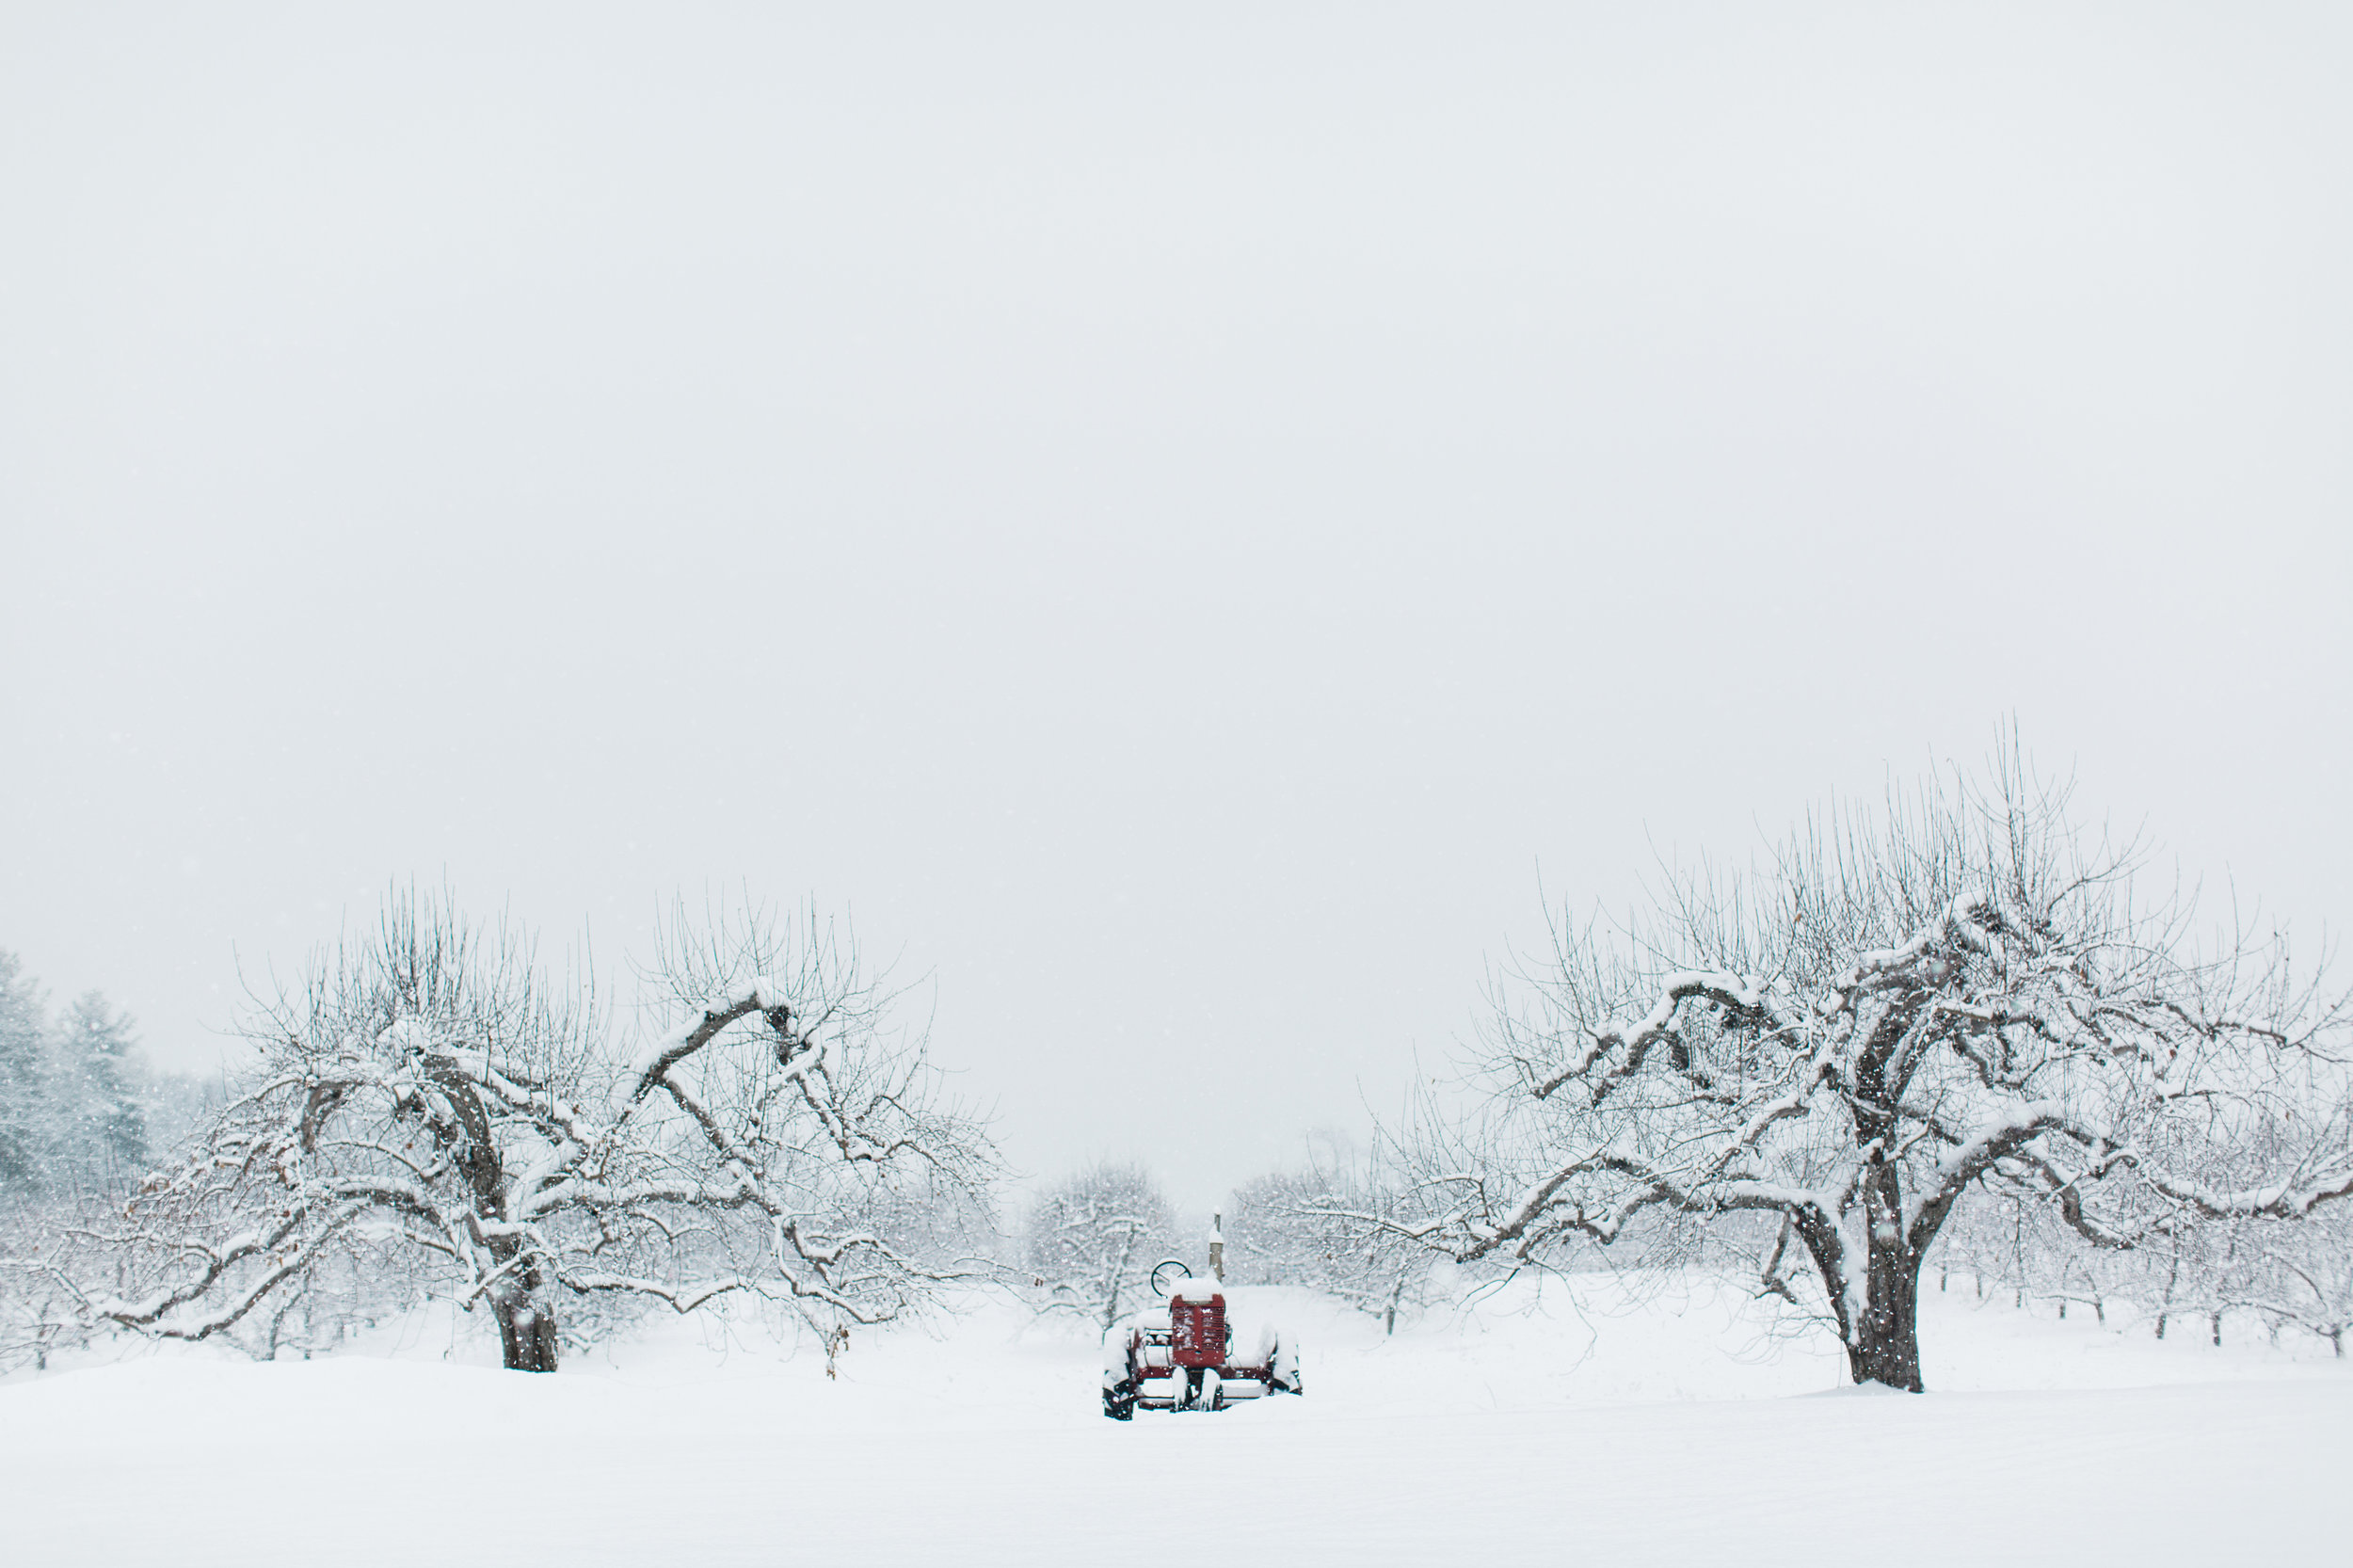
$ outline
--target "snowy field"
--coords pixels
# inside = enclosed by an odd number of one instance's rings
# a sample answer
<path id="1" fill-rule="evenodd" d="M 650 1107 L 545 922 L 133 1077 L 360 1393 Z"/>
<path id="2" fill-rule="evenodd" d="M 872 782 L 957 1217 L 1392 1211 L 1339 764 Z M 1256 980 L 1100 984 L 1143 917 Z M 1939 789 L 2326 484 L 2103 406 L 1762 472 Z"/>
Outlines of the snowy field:
<path id="1" fill-rule="evenodd" d="M 675 1319 L 544 1379 L 497 1371 L 442 1319 L 414 1320 L 332 1359 L 258 1366 L 204 1352 L 147 1353 L 0 1385 L 0 1560 L 8 1564 L 780 1563 L 940 1564 L 1593 1562 L 1597 1564 L 2342 1563 L 2350 1560 L 2346 1477 L 2353 1474 L 2353 1374 L 2311 1343 L 2206 1345 L 2198 1320 L 2159 1345 L 2147 1333 L 1973 1302 L 1961 1280 L 1923 1308 L 1929 1396 L 1846 1393 L 1827 1345 L 1773 1338 L 1753 1305 L 1705 1287 L 1659 1293 L 1628 1311 L 1620 1284 L 1593 1278 L 1430 1317 L 1385 1343 L 1371 1320 L 1270 1291 L 1253 1302 L 1306 1339 L 1308 1395 L 1208 1415 L 1101 1418 L 1093 1339 L 993 1304 L 924 1332 L 861 1336 L 828 1382 L 820 1353 Z"/>

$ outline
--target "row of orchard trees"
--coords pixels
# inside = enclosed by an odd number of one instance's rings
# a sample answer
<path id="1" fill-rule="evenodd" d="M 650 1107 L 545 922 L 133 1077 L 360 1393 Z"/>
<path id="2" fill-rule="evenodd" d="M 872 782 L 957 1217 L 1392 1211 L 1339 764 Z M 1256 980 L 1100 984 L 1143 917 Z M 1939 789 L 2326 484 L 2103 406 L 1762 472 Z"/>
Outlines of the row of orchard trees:
<path id="1" fill-rule="evenodd" d="M 2187 1219 L 2135 1248 L 2089 1247 L 2051 1201 L 1989 1190 L 1969 1193 L 1955 1208 L 1923 1269 L 1941 1289 L 2016 1307 L 2088 1311 L 2103 1324 L 2154 1334 L 2189 1332 L 2221 1345 L 2226 1319 L 2266 1331 L 2275 1343 L 2283 1331 L 2313 1335 L 2342 1356 L 2353 1319 L 2353 1206 L 2323 1206 L 2302 1221 Z M 1403 1235 L 1412 1195 L 1385 1175 L 1376 1155 L 1350 1159 L 1345 1142 L 1322 1137 L 1294 1168 L 1265 1173 L 1236 1189 L 1221 1217 L 1228 1281 L 1307 1288 L 1369 1314 L 1392 1333 L 1401 1320 L 1507 1277 L 1513 1264 L 1493 1260 L 1462 1268 Z M 1136 1163 L 1106 1160 L 1063 1176 L 1032 1202 L 1017 1236 L 1012 1273 L 1035 1309 L 1104 1326 L 1154 1304 L 1151 1272 L 1172 1257 L 1198 1271 L 1205 1235 L 1201 1223 L 1182 1224 L 1152 1176 Z M 1746 1274 L 1753 1290 L 1834 1329 L 1834 1317 L 1802 1274 L 1758 1271 L 1754 1216 L 1743 1224 L 1663 1225 L 1616 1250 L 1590 1243 L 1550 1256 L 1544 1268 L 1597 1272 L 1620 1266 L 1724 1269 Z"/>
<path id="2" fill-rule="evenodd" d="M 2343 1358 L 2353 1323 L 2353 1208 L 2326 1206 L 2296 1224 L 2238 1218 L 2174 1225 L 2144 1246 L 2121 1250 L 2086 1247 L 2046 1206 L 1971 1199 L 1950 1224 L 1931 1264 L 1940 1289 L 1961 1288 L 2019 1307 L 2044 1305 L 2065 1319 L 2073 1306 L 2113 1325 L 2118 1306 L 2129 1309 L 2134 1322 L 2161 1338 L 2182 1331 L 2223 1344 L 2226 1320 L 2263 1328 L 2275 1342 L 2283 1331 L 2315 1336 Z"/>
<path id="3" fill-rule="evenodd" d="M 1835 1335 L 1856 1382 L 1921 1388 L 1917 1302 L 1930 1260 L 2037 1293 L 2140 1300 L 2156 1321 L 2248 1310 L 2343 1341 L 2353 1286 L 2353 1011 L 2274 936 L 2202 927 L 2192 901 L 2151 891 L 2141 853 L 2083 830 L 2011 752 L 1985 778 L 1936 777 L 1873 810 L 1829 809 L 1745 871 L 1673 875 L 1652 906 L 1619 920 L 1560 920 L 1549 952 L 1505 971 L 1453 1084 L 1428 1086 L 1362 1158 L 1326 1157 L 1249 1183 L 1232 1203 L 1228 1259 L 1237 1275 L 1322 1288 L 1393 1323 L 1432 1288 L 1433 1264 L 1481 1275 L 1632 1256 L 1651 1266 L 1735 1268 Z M 944 1285 L 1000 1269 L 984 1224 L 1000 1162 L 982 1123 L 945 1096 L 920 1034 L 893 1026 L 886 990 L 827 926 L 739 919 L 673 922 L 631 1010 L 608 1007 L 585 972 L 549 973 L 521 934 L 411 895 L 249 1020 L 257 1067 L 184 1148 L 107 1214 L 17 1224 L 2 1262 L 44 1333 L 113 1327 L 185 1339 L 258 1335 L 435 1296 L 490 1316 L 509 1367 L 541 1371 L 617 1310 L 755 1297 L 837 1336 L 935 1300 Z M 1142 1174 L 1110 1164 L 1048 1191 L 1025 1220 L 1015 1275 L 1043 1304 L 1108 1324 L 1141 1304 L 1155 1263 L 1199 1260 Z M 91 1158 L 130 1165 L 118 1019 L 92 1002 L 53 1026 L 9 970 L 10 1039 L 40 1039 L 18 1103 L 77 1106 L 6 1124 L 19 1190 Z"/>
<path id="4" fill-rule="evenodd" d="M 1226 1209 L 1209 1220 L 1223 1240 L 1226 1278 L 1240 1285 L 1281 1285 L 1321 1291 L 1377 1318 L 1392 1332 L 1401 1317 L 1425 1304 L 1433 1288 L 1433 1259 L 1427 1250 L 1359 1217 L 1395 1207 L 1371 1161 L 1354 1157 L 1344 1140 L 1322 1138 L 1299 1167 L 1260 1175 L 1236 1191 Z M 1154 1304 L 1151 1275 L 1171 1259 L 1193 1272 L 1204 1269 L 1207 1231 L 1180 1224 L 1168 1199 L 1150 1174 L 1138 1163 L 1106 1160 L 1066 1176 L 1039 1192 L 1023 1217 L 1010 1271 L 1016 1284 L 1041 1313 L 1066 1313 L 1108 1330 L 1122 1317 Z"/>

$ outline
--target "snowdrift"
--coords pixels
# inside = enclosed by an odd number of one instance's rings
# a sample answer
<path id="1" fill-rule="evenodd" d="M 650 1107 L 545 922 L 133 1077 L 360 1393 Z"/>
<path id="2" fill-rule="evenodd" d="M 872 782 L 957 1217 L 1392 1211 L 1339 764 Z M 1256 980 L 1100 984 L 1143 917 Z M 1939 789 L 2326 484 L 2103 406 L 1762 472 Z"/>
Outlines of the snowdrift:
<path id="1" fill-rule="evenodd" d="M 1733 1290 L 1706 1283 L 1593 1278 L 1509 1290 L 1383 1338 L 1372 1321 L 1304 1295 L 1260 1302 L 1305 1339 L 1310 1395 L 1208 1415 L 1101 1419 L 1095 1335 L 989 1302 L 936 1329 L 856 1339 L 828 1380 L 823 1355 L 709 1317 L 672 1320 L 540 1378 L 474 1365 L 496 1352 L 445 1319 L 414 1319 L 333 1359 L 256 1366 L 204 1352 L 141 1353 L 0 1387 L 0 1508 L 8 1563 L 349 1564 L 486 1561 L 608 1563 L 1100 1564 L 1198 1545 L 1233 1563 L 1807 1564 L 1852 1559 L 1914 1563 L 2339 1561 L 2342 1479 L 2353 1458 L 2353 1378 L 2321 1348 L 2170 1340 L 1931 1293 L 1923 1322 L 1930 1395 L 1841 1398 L 1837 1351 Z"/>

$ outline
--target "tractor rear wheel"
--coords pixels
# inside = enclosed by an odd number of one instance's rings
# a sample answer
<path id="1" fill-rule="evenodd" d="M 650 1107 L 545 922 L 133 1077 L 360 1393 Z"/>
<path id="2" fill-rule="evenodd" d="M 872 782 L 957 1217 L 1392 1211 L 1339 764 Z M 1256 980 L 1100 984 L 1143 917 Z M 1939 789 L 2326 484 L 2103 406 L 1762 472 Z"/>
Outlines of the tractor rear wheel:
<path id="1" fill-rule="evenodd" d="M 1268 1357 L 1270 1385 L 1273 1389 L 1304 1397 L 1304 1384 L 1301 1374 L 1298 1349 L 1295 1343 L 1286 1343 L 1278 1338 Z"/>

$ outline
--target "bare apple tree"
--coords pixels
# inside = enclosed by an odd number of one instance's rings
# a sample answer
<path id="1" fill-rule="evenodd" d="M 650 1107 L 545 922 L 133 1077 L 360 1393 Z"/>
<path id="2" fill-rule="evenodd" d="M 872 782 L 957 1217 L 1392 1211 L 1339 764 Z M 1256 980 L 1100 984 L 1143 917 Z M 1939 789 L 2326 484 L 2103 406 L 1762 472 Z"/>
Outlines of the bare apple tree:
<path id="1" fill-rule="evenodd" d="M 828 925 L 738 918 L 703 932 L 674 926 L 648 978 L 670 1024 L 630 1049 L 584 983 L 550 983 L 524 935 L 505 923 L 477 933 L 449 904 L 394 897 L 372 937 L 315 964 L 301 988 L 270 1000 L 248 1025 L 261 1066 L 181 1160 L 129 1205 L 122 1224 L 90 1239 L 132 1276 L 132 1289 L 83 1296 L 88 1318 L 173 1338 L 206 1339 L 326 1276 L 401 1272 L 405 1287 L 491 1313 L 508 1368 L 552 1371 L 562 1325 L 605 1297 L 667 1304 L 681 1312 L 732 1292 L 785 1303 L 832 1342 L 852 1324 L 881 1323 L 931 1300 L 959 1268 L 901 1250 L 890 1219 L 986 1188 L 999 1167 L 984 1125 L 945 1101 L 922 1037 L 893 1027 L 885 993 Z"/>
<path id="2" fill-rule="evenodd" d="M 1833 810 L 1782 845 L 1763 872 L 1685 876 L 1637 922 L 1557 926 L 1552 953 L 1502 982 L 1469 1066 L 1475 1110 L 1451 1115 L 1429 1100 L 1400 1140 L 1418 1179 L 1419 1212 L 1384 1222 L 1458 1258 L 1543 1261 L 1566 1242 L 1646 1237 L 1686 1249 L 1699 1237 L 1737 1245 L 1767 1289 L 1809 1301 L 1844 1344 L 1854 1382 L 1921 1388 L 1915 1302 L 1922 1261 L 1965 1192 L 2043 1206 L 2089 1246 L 2127 1249 L 2209 1221 L 2290 1223 L 2353 1191 L 2353 1135 L 2344 1115 L 2346 1004 L 2292 973 L 2284 942 L 2229 935 L 2201 952 L 2190 900 L 2149 898 L 2138 855 L 2069 825 L 2064 791 L 2034 781 L 2009 751 L 1985 785 L 1956 776 L 1893 794 L 1883 813 Z"/>
<path id="3" fill-rule="evenodd" d="M 2233 1304 L 2257 1312 L 2277 1326 L 2294 1324 L 2328 1341 L 2338 1358 L 2344 1358 L 2346 1334 L 2353 1329 L 2353 1213 L 2337 1208 L 2287 1234 L 2267 1236 L 2248 1285 Z"/>
<path id="4" fill-rule="evenodd" d="M 1170 1205 L 1152 1176 L 1139 1164 L 1104 1160 L 1066 1176 L 1040 1193 L 1027 1210 L 1022 1235 L 1022 1262 L 1029 1273 L 1029 1293 L 1041 1312 L 1068 1311 L 1107 1330 L 1123 1315 L 1149 1304 L 1148 1281 L 1157 1264 L 1169 1257 L 1179 1244 Z"/>
<path id="5" fill-rule="evenodd" d="M 1261 1174 L 1236 1190 L 1225 1226 L 1229 1268 L 1241 1282 L 1300 1287 L 1323 1292 L 1383 1321 L 1385 1333 L 1393 1333 L 1400 1317 L 1424 1306 L 1433 1293 L 1433 1258 L 1427 1250 L 1403 1239 L 1395 1224 L 1403 1196 L 1378 1160 L 1358 1160 L 1347 1147 L 1328 1139 L 1301 1168 Z"/>

